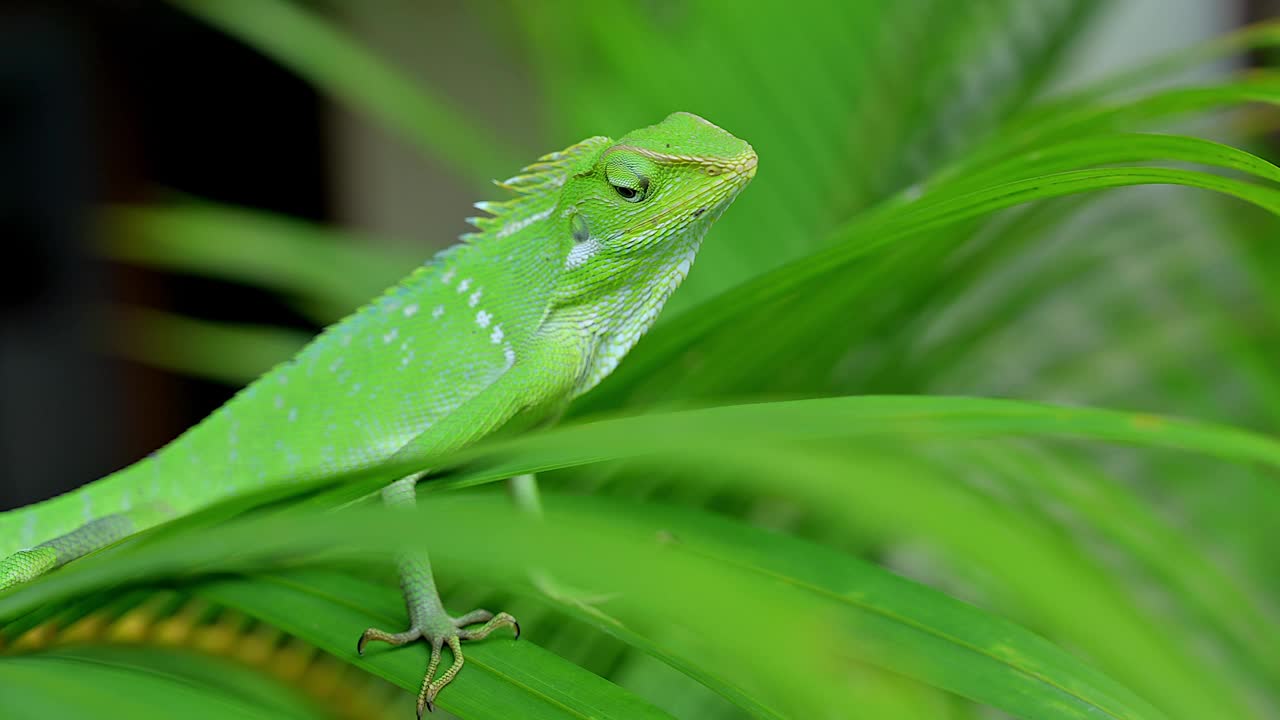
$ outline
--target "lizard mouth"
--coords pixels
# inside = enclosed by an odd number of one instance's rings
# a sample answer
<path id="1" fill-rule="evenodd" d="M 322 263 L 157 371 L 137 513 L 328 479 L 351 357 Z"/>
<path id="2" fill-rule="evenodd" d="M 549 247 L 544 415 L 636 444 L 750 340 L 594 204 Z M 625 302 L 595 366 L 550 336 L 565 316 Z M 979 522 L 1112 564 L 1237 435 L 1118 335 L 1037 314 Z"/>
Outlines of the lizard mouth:
<path id="1" fill-rule="evenodd" d="M 758 164 L 758 157 L 751 145 L 746 145 L 745 151 L 729 160 L 720 160 L 710 161 L 705 163 L 706 170 L 709 175 L 714 175 L 725 173 L 741 180 L 744 184 L 754 178 Z"/>

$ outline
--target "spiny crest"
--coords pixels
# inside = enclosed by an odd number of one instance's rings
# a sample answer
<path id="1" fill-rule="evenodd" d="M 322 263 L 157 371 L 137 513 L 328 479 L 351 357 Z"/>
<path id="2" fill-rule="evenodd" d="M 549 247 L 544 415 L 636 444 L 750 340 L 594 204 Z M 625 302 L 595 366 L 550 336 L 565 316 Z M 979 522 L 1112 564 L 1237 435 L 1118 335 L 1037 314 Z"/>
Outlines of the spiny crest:
<path id="1" fill-rule="evenodd" d="M 504 181 L 494 181 L 498 186 L 523 194 L 543 193 L 547 188 L 557 188 L 563 185 L 574 165 L 577 161 L 612 142 L 608 137 L 596 136 L 584 140 L 559 151 L 543 155 L 535 162 L 524 168 L 515 176 Z"/>
<path id="2" fill-rule="evenodd" d="M 482 201 L 473 205 L 491 216 L 467 218 L 467 222 L 483 232 L 509 227 L 520 227 L 520 219 L 534 216 L 538 211 L 546 209 L 547 203 L 565 183 L 576 164 L 584 157 L 600 150 L 612 142 L 608 137 L 596 136 L 582 141 L 557 152 L 544 155 L 512 177 L 501 181 L 493 181 L 497 186 L 515 193 L 516 197 L 500 201 Z M 461 236 L 463 241 L 475 240 L 475 232 Z"/>
<path id="3" fill-rule="evenodd" d="M 532 164 L 522 169 L 518 175 L 505 181 L 494 181 L 499 186 L 517 193 L 517 197 L 505 201 L 477 202 L 475 206 L 493 217 L 467 218 L 468 222 L 483 232 L 492 230 L 498 235 L 523 226 L 554 205 L 557 190 L 563 185 L 579 160 L 609 145 L 612 141 L 608 137 L 598 136 L 584 140 L 561 151 L 544 155 Z M 357 316 L 376 311 L 389 302 L 396 302 L 399 297 L 419 286 L 423 277 L 437 272 L 446 259 L 466 251 L 467 244 L 479 238 L 478 233 L 468 233 L 461 236 L 462 243 L 442 249 L 421 266 L 360 309 Z M 329 334 L 337 325 L 325 329 L 320 338 Z"/>

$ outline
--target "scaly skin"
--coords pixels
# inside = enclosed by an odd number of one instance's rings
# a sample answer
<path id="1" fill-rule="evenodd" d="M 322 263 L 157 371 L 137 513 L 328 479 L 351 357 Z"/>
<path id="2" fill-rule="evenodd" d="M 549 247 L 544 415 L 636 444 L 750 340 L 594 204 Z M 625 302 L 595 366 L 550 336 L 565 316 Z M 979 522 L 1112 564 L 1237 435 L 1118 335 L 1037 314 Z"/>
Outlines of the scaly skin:
<path id="1" fill-rule="evenodd" d="M 243 492 L 382 463 L 401 452 L 442 453 L 458 449 L 509 424 L 524 427 L 556 418 L 570 401 L 604 379 L 655 320 L 663 304 L 687 274 L 704 234 L 755 174 L 757 156 L 748 144 L 693 114 L 677 113 L 615 141 L 597 136 L 545 157 L 499 186 L 515 192 L 514 200 L 476 205 L 494 217 L 471 220 L 478 228 L 367 306 L 327 330 L 291 360 L 270 371 L 197 426 L 148 459 L 74 492 L 0 516 L 1 590 L 135 532 Z M 480 638 L 501 627 L 519 628 L 509 615 L 476 611 L 453 619 L 445 613 L 436 592 L 427 555 L 417 550 L 398 558 L 412 626 L 401 634 L 369 629 L 360 639 L 401 643 L 422 638 L 433 646 L 432 660 L 419 697 L 419 715 L 462 666 L 461 640 Z M 412 506 L 416 477 L 395 481 L 383 494 L 389 505 Z M 449 645 L 455 661 L 439 680 L 433 679 L 443 645 Z M 532 486 L 523 481 L 518 496 L 529 497 Z"/>

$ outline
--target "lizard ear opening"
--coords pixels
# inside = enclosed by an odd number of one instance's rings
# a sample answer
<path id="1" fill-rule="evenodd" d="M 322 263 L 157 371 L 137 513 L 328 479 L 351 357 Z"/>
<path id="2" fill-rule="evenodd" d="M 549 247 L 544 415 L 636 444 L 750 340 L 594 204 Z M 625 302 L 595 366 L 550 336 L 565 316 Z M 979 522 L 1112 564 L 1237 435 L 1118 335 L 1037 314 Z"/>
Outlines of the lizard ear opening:
<path id="1" fill-rule="evenodd" d="M 586 242 L 590 237 L 590 231 L 586 219 L 579 213 L 575 213 L 571 221 L 571 230 L 573 239 L 576 244 L 580 244 Z"/>

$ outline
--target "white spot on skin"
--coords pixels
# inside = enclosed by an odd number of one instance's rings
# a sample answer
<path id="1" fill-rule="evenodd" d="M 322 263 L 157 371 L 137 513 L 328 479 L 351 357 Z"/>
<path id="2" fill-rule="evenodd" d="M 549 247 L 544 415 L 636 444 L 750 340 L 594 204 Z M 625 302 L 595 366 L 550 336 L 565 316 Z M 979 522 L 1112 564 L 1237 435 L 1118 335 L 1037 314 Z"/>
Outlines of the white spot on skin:
<path id="1" fill-rule="evenodd" d="M 566 269 L 572 269 L 583 265 L 599 251 L 601 246 L 597 240 L 591 238 L 583 242 L 575 244 L 566 258 L 565 265 Z"/>
<path id="2" fill-rule="evenodd" d="M 501 343 L 504 337 L 504 333 L 500 325 L 495 325 L 490 336 L 491 341 L 495 344 Z"/>
<path id="3" fill-rule="evenodd" d="M 352 339 L 350 334 L 344 334 L 341 339 L 341 345 L 344 347 L 349 347 Z"/>
<path id="4" fill-rule="evenodd" d="M 432 317 L 436 319 L 440 318 L 444 313 L 444 308 L 442 305 L 438 305 L 433 309 L 432 313 Z"/>
<path id="5" fill-rule="evenodd" d="M 417 313 L 418 309 L 418 304 L 410 304 L 403 309 L 403 313 L 405 317 L 411 317 Z"/>
<path id="6" fill-rule="evenodd" d="M 470 278 L 466 278 L 461 281 L 458 286 L 457 291 L 460 293 L 464 293 L 470 288 L 471 280 Z"/>
<path id="7" fill-rule="evenodd" d="M 513 366 L 516 359 L 515 351 L 508 343 L 504 348 L 504 355 L 507 365 L 507 369 Z"/>
<path id="8" fill-rule="evenodd" d="M 273 401 L 274 408 L 278 410 L 283 408 L 284 401 L 282 396 L 276 395 Z"/>
<path id="9" fill-rule="evenodd" d="M 383 336 L 383 340 L 385 344 L 389 344 L 395 340 L 398 335 L 398 331 L 396 328 L 392 328 L 390 331 Z"/>
<path id="10" fill-rule="evenodd" d="M 476 323 L 482 328 L 487 328 L 489 325 L 492 318 L 491 314 L 481 309 L 476 316 Z"/>
<path id="11" fill-rule="evenodd" d="M 478 290 L 471 294 L 469 298 L 468 303 L 469 307 L 475 307 L 478 303 L 482 295 L 482 290 Z"/>
<path id="12" fill-rule="evenodd" d="M 341 366 L 345 358 L 339 357 L 332 362 L 329 366 L 329 371 L 332 373 L 336 373 Z"/>
<path id="13" fill-rule="evenodd" d="M 455 271 L 453 268 L 449 268 L 441 277 L 441 282 L 445 284 L 449 284 L 455 275 Z"/>
<path id="14" fill-rule="evenodd" d="M 297 420 L 298 412 L 296 408 L 290 408 L 288 415 L 288 422 L 294 422 Z"/>

